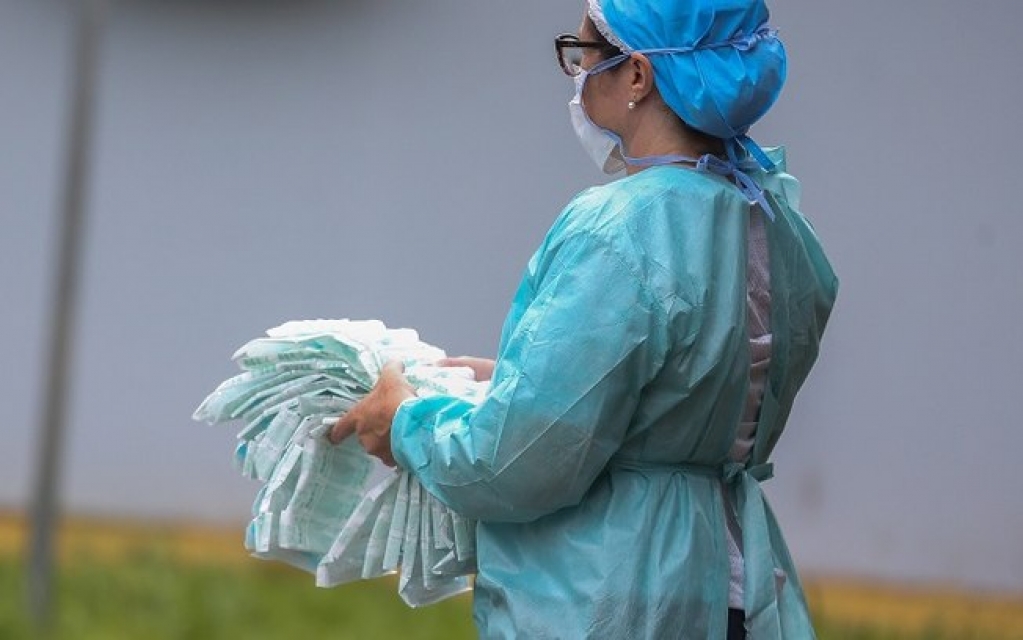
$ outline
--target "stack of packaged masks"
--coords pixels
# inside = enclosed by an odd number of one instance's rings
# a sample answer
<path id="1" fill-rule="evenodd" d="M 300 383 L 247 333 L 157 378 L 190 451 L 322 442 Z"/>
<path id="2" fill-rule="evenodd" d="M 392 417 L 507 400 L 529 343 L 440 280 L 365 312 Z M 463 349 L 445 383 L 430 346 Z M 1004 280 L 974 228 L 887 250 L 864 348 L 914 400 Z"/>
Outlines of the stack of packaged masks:
<path id="1" fill-rule="evenodd" d="M 470 369 L 435 366 L 445 352 L 420 341 L 414 330 L 387 328 L 379 321 L 318 320 L 289 322 L 246 344 L 232 357 L 244 372 L 223 382 L 197 409 L 193 418 L 211 423 L 243 422 L 234 461 L 244 475 L 263 483 L 253 504 L 253 518 L 246 531 L 246 547 L 257 557 L 282 561 L 315 574 L 317 586 L 325 587 L 399 572 L 398 591 L 411 607 L 429 604 L 470 589 L 469 577 L 475 570 L 475 522 L 460 517 L 429 494 L 410 473 L 389 467 L 364 452 L 354 436 L 335 446 L 325 437 L 336 420 L 371 390 L 385 361 L 403 361 L 407 378 L 420 396 L 453 395 L 477 403 L 486 394 L 488 383 L 475 381 Z"/>

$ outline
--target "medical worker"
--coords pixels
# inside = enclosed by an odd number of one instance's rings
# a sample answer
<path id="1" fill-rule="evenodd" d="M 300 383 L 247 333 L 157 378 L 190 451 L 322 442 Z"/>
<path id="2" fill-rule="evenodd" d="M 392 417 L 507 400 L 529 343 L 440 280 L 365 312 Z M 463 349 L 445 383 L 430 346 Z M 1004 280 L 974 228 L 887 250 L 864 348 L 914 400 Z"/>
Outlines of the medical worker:
<path id="1" fill-rule="evenodd" d="M 472 365 L 481 379 L 491 378 L 490 394 L 478 407 L 453 397 L 416 398 L 396 364 L 388 365 L 375 390 L 333 427 L 333 441 L 355 433 L 368 451 L 415 474 L 430 492 L 458 512 L 478 520 L 474 616 L 481 638 L 732 639 L 768 640 L 815 637 L 795 568 L 760 485 L 773 474 L 769 457 L 781 434 L 797 391 L 810 371 L 836 292 L 837 282 L 812 228 L 798 211 L 799 184 L 786 172 L 782 151 L 760 149 L 747 131 L 775 102 L 786 76 L 786 55 L 761 0 L 588 0 L 579 33 L 556 38 L 558 61 L 576 85 L 569 116 L 584 147 L 602 169 L 625 176 L 578 194 L 566 207 L 529 263 L 503 328 L 496 364 L 479 358 L 447 362 Z"/>

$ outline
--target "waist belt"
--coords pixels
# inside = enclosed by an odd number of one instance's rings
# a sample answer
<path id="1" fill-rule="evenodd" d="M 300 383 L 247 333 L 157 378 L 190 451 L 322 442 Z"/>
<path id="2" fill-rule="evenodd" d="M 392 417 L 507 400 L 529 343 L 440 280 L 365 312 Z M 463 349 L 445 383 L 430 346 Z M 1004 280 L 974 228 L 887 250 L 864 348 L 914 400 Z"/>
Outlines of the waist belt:
<path id="1" fill-rule="evenodd" d="M 691 463 L 658 462 L 614 459 L 609 463 L 610 470 L 663 473 L 681 473 L 685 475 L 696 475 L 717 478 L 728 484 L 733 484 L 747 475 L 758 482 L 763 482 L 773 477 L 773 463 L 763 463 L 754 465 L 738 462 L 730 462 L 718 465 Z"/>
<path id="2" fill-rule="evenodd" d="M 721 465 L 620 460 L 611 460 L 609 470 L 616 471 L 659 473 L 678 473 L 719 479 L 728 485 L 735 487 L 738 499 L 737 515 L 742 534 L 744 562 L 744 606 L 749 637 L 782 638 L 774 557 L 788 558 L 788 551 L 784 548 L 775 550 L 772 545 L 768 507 L 759 483 L 773 477 L 773 463 L 764 463 L 753 465 L 732 461 Z"/>

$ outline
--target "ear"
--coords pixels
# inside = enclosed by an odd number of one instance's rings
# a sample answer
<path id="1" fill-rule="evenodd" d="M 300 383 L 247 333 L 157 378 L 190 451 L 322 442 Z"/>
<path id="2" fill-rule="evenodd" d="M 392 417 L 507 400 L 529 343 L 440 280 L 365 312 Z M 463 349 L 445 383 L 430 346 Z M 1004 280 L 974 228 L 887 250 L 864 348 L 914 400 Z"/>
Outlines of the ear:
<path id="1" fill-rule="evenodd" d="M 649 60 L 645 55 L 638 53 L 632 53 L 628 62 L 628 68 L 631 75 L 630 82 L 631 99 L 637 102 L 641 101 L 655 89 L 653 68 Z"/>

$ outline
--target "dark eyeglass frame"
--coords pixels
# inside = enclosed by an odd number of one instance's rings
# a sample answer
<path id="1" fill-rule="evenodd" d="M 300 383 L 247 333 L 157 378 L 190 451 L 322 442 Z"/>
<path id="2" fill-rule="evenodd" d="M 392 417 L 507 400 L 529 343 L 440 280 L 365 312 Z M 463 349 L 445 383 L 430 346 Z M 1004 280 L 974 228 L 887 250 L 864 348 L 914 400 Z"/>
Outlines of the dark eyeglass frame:
<path id="1" fill-rule="evenodd" d="M 565 33 L 555 37 L 555 47 L 557 59 L 561 68 L 565 74 L 571 77 L 577 76 L 580 71 L 579 67 L 569 62 L 565 56 L 565 50 L 570 49 L 596 49 L 612 55 L 621 55 L 622 53 L 619 48 L 607 42 L 591 41 L 584 41 L 574 34 Z"/>

